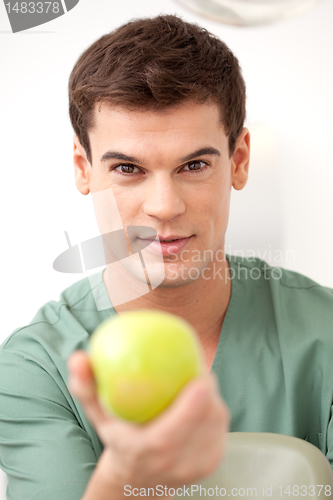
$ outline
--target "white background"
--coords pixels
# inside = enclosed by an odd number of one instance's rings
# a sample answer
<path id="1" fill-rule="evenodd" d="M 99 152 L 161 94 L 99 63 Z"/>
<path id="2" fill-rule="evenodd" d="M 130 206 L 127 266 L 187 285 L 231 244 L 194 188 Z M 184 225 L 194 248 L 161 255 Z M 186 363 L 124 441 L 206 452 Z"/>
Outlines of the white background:
<path id="1" fill-rule="evenodd" d="M 38 308 L 49 300 L 58 300 L 61 291 L 82 276 L 60 274 L 52 269 L 53 259 L 67 247 L 64 231 L 68 230 L 72 244 L 78 243 L 87 234 L 95 235 L 90 196 L 84 197 L 75 189 L 72 161 L 72 131 L 68 115 L 67 88 L 69 74 L 79 55 L 96 39 L 133 17 L 154 16 L 161 13 L 178 13 L 186 20 L 198 22 L 225 41 L 240 60 L 248 90 L 248 125 L 253 136 L 252 158 L 248 185 L 241 191 L 233 191 L 226 249 L 229 253 L 240 249 L 246 256 L 252 251 L 268 262 L 305 274 L 321 284 L 333 288 L 333 267 L 331 259 L 333 251 L 332 221 L 333 211 L 333 121 L 333 60 L 333 0 L 326 0 L 315 9 L 300 17 L 276 25 L 254 28 L 230 27 L 199 17 L 170 0 L 80 0 L 79 4 L 67 14 L 47 24 L 16 34 L 11 33 L 3 2 L 0 3 L 0 131 L 1 233 L 1 286 L 2 327 L 0 331 L 0 343 L 15 329 L 31 321 Z M 283 257 L 282 262 L 273 258 Z"/>

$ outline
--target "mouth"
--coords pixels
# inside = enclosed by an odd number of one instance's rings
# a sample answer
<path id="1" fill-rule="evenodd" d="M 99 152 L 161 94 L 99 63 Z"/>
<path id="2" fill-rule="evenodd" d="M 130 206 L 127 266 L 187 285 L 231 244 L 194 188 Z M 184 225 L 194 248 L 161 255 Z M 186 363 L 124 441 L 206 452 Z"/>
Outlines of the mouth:
<path id="1" fill-rule="evenodd" d="M 158 236 L 158 239 L 142 239 L 146 242 L 151 242 L 147 248 L 148 249 L 155 253 L 166 255 L 176 254 L 185 248 L 194 236 L 192 235 L 188 237 L 180 236 L 171 236 L 167 238 L 166 237 Z"/>

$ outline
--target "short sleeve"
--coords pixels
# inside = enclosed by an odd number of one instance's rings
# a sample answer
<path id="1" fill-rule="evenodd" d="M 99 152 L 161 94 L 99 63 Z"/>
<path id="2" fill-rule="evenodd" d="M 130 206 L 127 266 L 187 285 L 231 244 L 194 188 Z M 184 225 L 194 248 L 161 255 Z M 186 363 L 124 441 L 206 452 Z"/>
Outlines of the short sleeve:
<path id="1" fill-rule="evenodd" d="M 25 358 L 23 354 L 10 351 L 2 350 L 0 354 L 0 468 L 8 475 L 7 500 L 80 500 L 84 492 L 97 462 L 96 454 L 88 434 L 80 425 L 60 387 L 47 371 L 34 361 Z"/>

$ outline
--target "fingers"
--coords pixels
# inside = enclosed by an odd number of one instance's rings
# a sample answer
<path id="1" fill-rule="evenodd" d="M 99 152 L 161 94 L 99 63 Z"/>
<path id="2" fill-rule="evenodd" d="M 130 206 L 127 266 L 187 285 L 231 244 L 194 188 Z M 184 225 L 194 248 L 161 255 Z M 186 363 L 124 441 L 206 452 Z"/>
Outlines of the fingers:
<path id="1" fill-rule="evenodd" d="M 203 420 L 209 411 L 211 403 L 211 388 L 207 377 L 201 377 L 187 383 L 185 387 L 180 392 L 176 398 L 167 409 L 152 421 L 151 432 L 162 440 L 163 436 L 170 437 L 176 441 L 180 439 L 182 441 L 186 439 L 201 420 Z"/>
<path id="2" fill-rule="evenodd" d="M 166 444 L 176 450 L 182 447 L 190 450 L 200 448 L 200 442 L 205 442 L 211 446 L 221 447 L 216 439 L 208 439 L 211 433 L 219 434 L 224 426 L 227 430 L 228 422 L 227 409 L 219 395 L 218 385 L 216 377 L 213 373 L 206 373 L 202 376 L 187 383 L 170 406 L 146 426 L 134 425 L 112 416 L 104 410 L 98 399 L 96 391 L 96 385 L 88 353 L 82 350 L 72 352 L 67 361 L 69 376 L 68 385 L 71 393 L 80 403 L 85 413 L 105 446 L 110 446 L 124 456 L 123 450 L 130 450 L 136 446 L 144 448 L 157 444 Z M 193 441 L 194 434 L 196 437 Z"/>
<path id="3" fill-rule="evenodd" d="M 107 416 L 101 406 L 98 400 L 96 390 L 96 386 L 90 362 L 89 356 L 84 350 L 79 350 L 72 353 L 67 360 L 67 366 L 69 374 L 68 385 L 70 391 L 74 397 L 78 399 L 90 421 L 96 429 L 103 424 L 110 420 L 110 416 Z"/>
<path id="4" fill-rule="evenodd" d="M 82 350 L 77 350 L 72 353 L 69 357 L 67 361 L 67 366 L 72 374 L 79 376 L 83 380 L 87 382 L 91 382 L 94 378 L 88 354 Z"/>
<path id="5" fill-rule="evenodd" d="M 179 438 L 179 443 L 183 443 L 181 458 L 178 465 L 178 472 L 185 477 L 191 478 L 190 483 L 196 480 L 200 477 L 205 477 L 213 472 L 225 455 L 226 443 L 226 434 L 229 429 L 230 417 L 229 409 L 221 397 L 218 388 L 218 384 L 216 376 L 211 373 L 206 377 L 208 401 L 205 412 L 201 413 L 197 421 L 192 418 L 192 425 L 187 424 L 184 431 Z M 192 457 L 196 457 L 194 461 Z"/>
<path id="6" fill-rule="evenodd" d="M 206 373 L 205 375 L 189 382 L 186 385 L 167 409 L 152 421 L 150 429 L 150 437 L 158 442 L 166 442 L 180 445 L 187 442 L 192 439 L 194 433 L 197 433 L 200 428 L 204 426 L 206 428 L 205 432 L 225 432 L 229 425 L 229 411 L 221 397 L 219 391 L 217 377 L 212 373 Z"/>

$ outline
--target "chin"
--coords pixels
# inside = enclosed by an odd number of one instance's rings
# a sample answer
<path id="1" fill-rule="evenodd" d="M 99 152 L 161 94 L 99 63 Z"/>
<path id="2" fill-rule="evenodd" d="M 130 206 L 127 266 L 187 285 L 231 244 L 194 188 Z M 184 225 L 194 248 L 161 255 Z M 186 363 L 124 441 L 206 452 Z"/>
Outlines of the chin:
<path id="1" fill-rule="evenodd" d="M 182 287 L 188 285 L 194 281 L 196 280 L 186 279 L 172 280 L 167 278 L 157 287 L 160 288 L 177 288 Z"/>
<path id="2" fill-rule="evenodd" d="M 183 265 L 179 266 L 173 263 L 165 266 L 165 277 L 163 281 L 160 286 L 161 287 L 174 288 L 184 286 L 192 283 L 198 279 L 201 274 L 201 270 L 195 267 L 189 268 Z"/>

